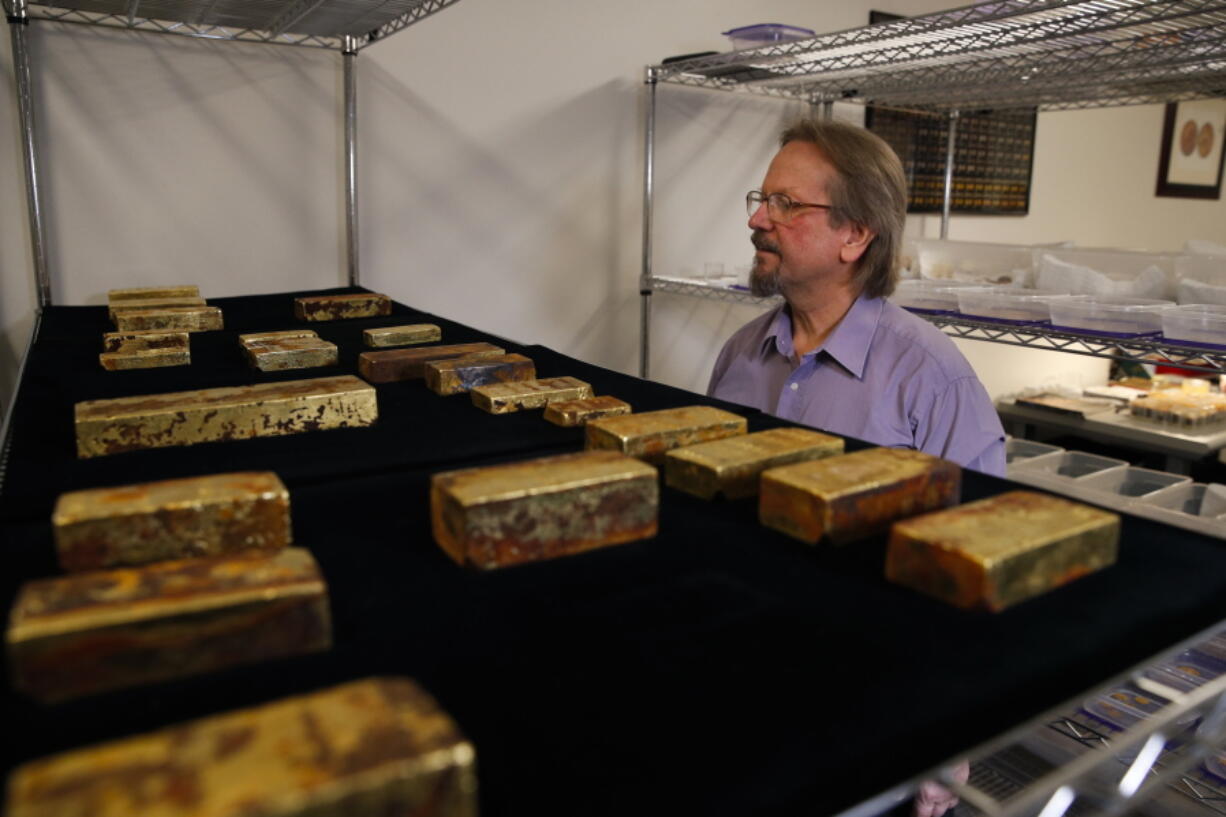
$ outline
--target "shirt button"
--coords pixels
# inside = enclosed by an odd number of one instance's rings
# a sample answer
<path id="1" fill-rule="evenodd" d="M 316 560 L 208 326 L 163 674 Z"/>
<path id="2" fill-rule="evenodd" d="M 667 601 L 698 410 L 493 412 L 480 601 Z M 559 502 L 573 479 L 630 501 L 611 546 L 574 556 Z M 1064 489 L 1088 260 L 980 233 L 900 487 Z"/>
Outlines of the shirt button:
<path id="1" fill-rule="evenodd" d="M 794 391 L 798 390 L 798 383 L 794 382 L 790 384 L 790 387 L 793 392 Z"/>

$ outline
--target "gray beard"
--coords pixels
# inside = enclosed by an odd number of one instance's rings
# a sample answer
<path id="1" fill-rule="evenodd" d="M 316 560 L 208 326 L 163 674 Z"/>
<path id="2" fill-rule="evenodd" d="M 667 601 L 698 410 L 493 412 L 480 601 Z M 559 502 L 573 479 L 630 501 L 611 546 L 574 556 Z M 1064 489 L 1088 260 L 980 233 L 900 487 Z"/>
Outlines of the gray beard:
<path id="1" fill-rule="evenodd" d="M 765 272 L 759 264 L 755 263 L 751 269 L 750 280 L 750 291 L 752 295 L 759 297 L 769 297 L 783 294 L 780 282 L 780 277 L 777 270 L 772 273 Z"/>

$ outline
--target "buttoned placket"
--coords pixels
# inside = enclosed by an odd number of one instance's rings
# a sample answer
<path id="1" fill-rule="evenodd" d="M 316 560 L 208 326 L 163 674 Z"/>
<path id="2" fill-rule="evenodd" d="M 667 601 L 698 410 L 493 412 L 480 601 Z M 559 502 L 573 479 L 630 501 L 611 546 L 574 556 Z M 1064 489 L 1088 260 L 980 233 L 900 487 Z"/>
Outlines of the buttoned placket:
<path id="1" fill-rule="evenodd" d="M 794 368 L 783 384 L 779 398 L 776 412 L 778 416 L 789 419 L 798 420 L 803 416 L 805 401 L 800 388 L 816 373 L 818 350 L 804 356 L 799 365 Z"/>

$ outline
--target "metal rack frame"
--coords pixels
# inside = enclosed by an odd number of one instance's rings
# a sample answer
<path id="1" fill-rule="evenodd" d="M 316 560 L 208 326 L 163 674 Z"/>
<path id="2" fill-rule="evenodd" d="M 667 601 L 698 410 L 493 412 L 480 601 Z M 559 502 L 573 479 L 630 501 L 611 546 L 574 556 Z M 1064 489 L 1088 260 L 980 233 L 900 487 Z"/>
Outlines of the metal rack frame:
<path id="1" fill-rule="evenodd" d="M 640 376 L 649 376 L 650 298 L 656 290 L 711 298 L 709 294 L 660 286 L 652 274 L 651 250 L 656 92 L 660 83 L 805 101 L 829 114 L 833 101 L 871 104 L 929 113 L 948 118 L 948 147 L 940 237 L 947 238 L 952 198 L 952 158 L 959 112 L 985 108 L 1036 108 L 1046 111 L 1153 103 L 1226 96 L 1226 0 L 989 0 L 980 4 L 810 38 L 647 67 L 645 155 Z M 1063 351 L 1098 354 L 1072 343 Z M 981 333 L 962 336 L 1008 343 Z"/>

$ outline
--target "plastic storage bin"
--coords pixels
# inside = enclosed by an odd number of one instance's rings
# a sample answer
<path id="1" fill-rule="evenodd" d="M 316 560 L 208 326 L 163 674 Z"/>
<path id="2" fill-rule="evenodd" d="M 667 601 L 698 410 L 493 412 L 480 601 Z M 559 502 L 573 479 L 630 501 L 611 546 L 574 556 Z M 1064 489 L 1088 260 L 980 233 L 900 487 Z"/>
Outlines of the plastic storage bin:
<path id="1" fill-rule="evenodd" d="M 1023 439 L 1009 438 L 1006 442 L 1006 451 L 1007 465 L 1011 466 L 1015 463 L 1041 456 L 1060 453 L 1066 450 L 1060 447 Z"/>
<path id="2" fill-rule="evenodd" d="M 1177 341 L 1226 347 L 1226 305 L 1198 304 L 1191 304 L 1165 308 L 1161 313 L 1162 331 L 1165 338 Z"/>
<path id="3" fill-rule="evenodd" d="M 1178 484 L 1190 482 L 1190 477 L 1128 465 L 1126 468 L 1109 470 L 1089 476 L 1079 481 L 1080 489 L 1129 500 L 1149 495 Z"/>
<path id="4" fill-rule="evenodd" d="M 1130 510 L 1139 515 L 1179 527 L 1226 539 L 1226 485 L 1193 483 L 1189 482 L 1176 485 L 1141 498 L 1134 503 Z M 1226 632 L 1194 648 L 1226 662 Z"/>
<path id="5" fill-rule="evenodd" d="M 1163 331 L 1163 309 L 1175 306 L 1173 302 L 1165 300 L 1104 296 L 1075 296 L 1051 299 L 1049 303 L 1050 317 L 1053 328 L 1067 328 L 1079 331 L 1125 337 L 1154 334 Z"/>
<path id="6" fill-rule="evenodd" d="M 1127 461 L 1076 451 L 1066 451 L 1056 454 L 1050 454 L 1017 463 L 1016 470 L 1019 475 L 1027 475 L 1068 480 L 1074 480 L 1114 469 L 1121 469 L 1128 466 Z"/>
<path id="7" fill-rule="evenodd" d="M 1055 297 L 1066 297 L 1064 293 L 996 287 L 991 289 L 977 288 L 966 288 L 958 291 L 958 311 L 967 317 L 988 319 L 994 321 L 1022 324 L 1048 323 L 1050 319 L 1049 301 Z"/>
<path id="8" fill-rule="evenodd" d="M 953 280 L 971 283 L 1024 287 L 1029 286 L 1033 277 L 1033 248 L 1028 246 L 977 242 L 921 239 L 916 242 L 921 277 L 933 280 Z"/>
<path id="9" fill-rule="evenodd" d="M 900 281 L 890 299 L 899 306 L 916 311 L 935 313 L 950 313 L 958 311 L 958 292 L 970 288 L 982 288 L 965 282 L 921 280 Z"/>
<path id="10" fill-rule="evenodd" d="M 1175 262 L 1176 300 L 1181 304 L 1207 304 L 1226 305 L 1226 256 L 1218 255 L 1185 254 L 1177 257 Z"/>
<path id="11" fill-rule="evenodd" d="M 1058 290 L 1068 294 L 1100 295 L 1164 299 L 1170 299 L 1173 294 L 1176 256 L 1169 254 L 1103 249 L 1036 249 L 1034 253 L 1035 287 Z"/>
<path id="12" fill-rule="evenodd" d="M 737 50 L 765 46 L 773 43 L 805 39 L 815 36 L 815 30 L 795 26 L 773 23 L 765 23 L 739 27 L 721 33 L 731 40 L 733 48 Z"/>

